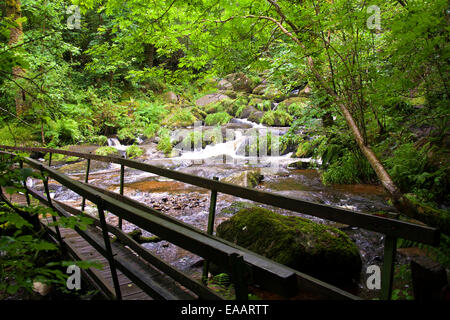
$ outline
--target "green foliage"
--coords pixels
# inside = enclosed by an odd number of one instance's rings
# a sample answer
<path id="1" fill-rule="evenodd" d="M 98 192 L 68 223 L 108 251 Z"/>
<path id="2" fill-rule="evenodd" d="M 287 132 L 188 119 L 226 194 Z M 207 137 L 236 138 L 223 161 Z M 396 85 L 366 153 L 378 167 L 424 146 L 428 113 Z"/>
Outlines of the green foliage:
<path id="1" fill-rule="evenodd" d="M 49 130 L 47 130 L 45 134 L 46 138 L 50 138 L 52 142 L 58 145 L 62 145 L 78 143 L 81 138 L 81 134 L 79 130 L 78 124 L 75 120 L 71 119 L 61 119 L 59 120 L 49 122 Z"/>
<path id="2" fill-rule="evenodd" d="M 143 130 L 143 135 L 149 139 L 153 138 L 157 133 L 160 129 L 160 128 L 159 124 L 150 124 L 146 126 L 145 126 Z"/>
<path id="3" fill-rule="evenodd" d="M 229 122 L 231 119 L 232 118 L 228 113 L 224 112 L 219 112 L 211 114 L 210 115 L 209 113 L 205 119 L 205 124 L 208 125 L 223 125 Z"/>
<path id="4" fill-rule="evenodd" d="M 251 144 L 245 146 L 246 155 L 247 154 L 254 156 L 256 155 L 261 157 L 268 156 L 272 155 L 272 152 L 275 153 L 277 152 L 281 154 L 284 150 L 283 149 L 283 145 L 280 140 L 278 136 L 274 136 L 271 132 L 257 132 L 254 136 L 255 138 Z M 276 155 L 278 154 L 273 154 Z"/>
<path id="5" fill-rule="evenodd" d="M 147 125 L 160 123 L 161 121 L 168 113 L 167 107 L 158 103 L 151 103 L 140 101 L 140 105 L 134 113 L 135 118 L 137 123 L 141 126 L 145 126 Z"/>
<path id="6" fill-rule="evenodd" d="M 325 172 L 323 173 L 322 177 L 324 184 L 343 184 L 366 183 L 373 181 L 375 174 L 373 170 L 365 157 L 358 152 L 345 152 L 343 156 L 339 160 L 332 162 Z"/>
<path id="7" fill-rule="evenodd" d="M 427 245 L 422 243 L 404 239 L 400 238 L 397 243 L 397 248 L 417 247 L 424 250 L 428 255 L 430 257 L 441 264 L 446 268 L 450 268 L 450 236 L 441 233 L 440 241 L 439 246 L 435 247 L 436 246 Z"/>
<path id="8" fill-rule="evenodd" d="M 121 141 L 134 141 L 136 137 L 137 133 L 135 128 L 126 127 L 121 129 L 120 129 L 117 134 L 117 138 Z"/>
<path id="9" fill-rule="evenodd" d="M 417 150 L 412 143 L 407 143 L 396 148 L 392 156 L 385 161 L 390 175 L 403 192 L 415 192 L 427 200 L 433 200 L 432 196 L 437 196 L 441 191 L 446 190 L 445 167 L 444 167 L 439 170 L 427 168 L 427 146 Z M 434 194 L 430 195 L 430 190 L 432 190 Z"/>
<path id="10" fill-rule="evenodd" d="M 103 146 L 107 145 L 107 137 L 102 135 L 98 135 L 100 136 L 95 136 L 91 138 L 92 142 L 97 144 L 101 146 Z"/>
<path id="11" fill-rule="evenodd" d="M 6 125 L 0 129 L 0 138 L 1 144 L 6 145 L 31 145 L 37 138 L 36 129 L 25 126 L 13 122 Z"/>
<path id="12" fill-rule="evenodd" d="M 161 128 L 158 133 L 158 135 L 160 139 L 157 146 L 157 149 L 163 152 L 167 155 L 169 155 L 172 151 L 173 147 L 170 136 L 170 132 L 166 129 L 165 128 Z"/>
<path id="13" fill-rule="evenodd" d="M 105 146 L 98 148 L 95 152 L 96 155 L 104 156 L 117 155 L 118 155 L 118 150 L 115 148 L 111 146 Z"/>
<path id="14" fill-rule="evenodd" d="M 144 154 L 144 150 L 136 145 L 132 145 L 126 148 L 126 152 L 127 158 L 132 159 L 138 157 L 139 157 Z"/>
<path id="15" fill-rule="evenodd" d="M 56 215 L 51 209 L 38 206 L 17 206 L 0 201 L 0 253 L 0 298 L 6 298 L 17 293 L 21 288 L 31 293 L 35 281 L 56 286 L 58 290 L 64 291 L 68 275 L 63 270 L 62 256 L 58 245 L 43 239 L 43 230 L 36 229 L 22 216 L 29 215 L 30 217 L 49 214 Z M 29 168 L 19 169 L 13 165 L 22 158 L 18 157 L 0 162 L 0 187 L 7 187 L 10 192 L 23 191 L 22 181 L 30 176 L 40 178 Z M 83 229 L 93 222 L 89 217 L 63 217 L 53 224 L 62 227 L 79 227 Z M 83 268 L 99 267 L 98 263 L 93 264 L 85 262 Z M 76 262 L 66 261 L 66 264 L 77 264 Z"/>
<path id="16" fill-rule="evenodd" d="M 176 109 L 171 111 L 171 113 L 166 117 L 162 120 L 161 124 L 166 125 L 170 127 L 180 127 L 192 126 L 197 120 L 197 118 L 192 114 L 191 109 L 192 108 L 178 108 Z"/>

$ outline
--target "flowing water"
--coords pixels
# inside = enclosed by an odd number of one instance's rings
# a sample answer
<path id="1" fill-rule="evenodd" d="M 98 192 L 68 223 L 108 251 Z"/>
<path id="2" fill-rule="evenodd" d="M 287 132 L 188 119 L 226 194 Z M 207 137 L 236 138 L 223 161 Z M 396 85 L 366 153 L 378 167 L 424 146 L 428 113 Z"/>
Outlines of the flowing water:
<path id="1" fill-rule="evenodd" d="M 319 171 L 310 169 L 306 170 L 292 169 L 287 166 L 291 163 L 298 161 L 312 161 L 312 159 L 301 159 L 291 158 L 292 154 L 256 157 L 245 153 L 245 145 L 252 142 L 252 135 L 248 131 L 235 129 L 233 139 L 194 150 L 179 150 L 178 157 L 168 158 L 156 150 L 156 144 L 141 145 L 146 151 L 140 161 L 208 178 L 217 177 L 221 180 L 236 176 L 246 171 L 251 172 L 256 170 L 264 175 L 263 181 L 255 188 L 299 199 L 367 213 L 379 211 L 395 211 L 387 202 L 387 196 L 381 187 L 369 185 L 326 186 L 322 184 Z M 210 191 L 194 186 L 155 175 L 128 168 L 125 172 L 125 195 L 150 206 L 186 223 L 190 224 L 202 230 L 206 230 L 208 217 Z M 381 264 L 383 238 L 379 234 L 297 213 L 265 206 L 280 213 L 307 217 L 317 222 L 335 226 L 346 232 L 359 248 L 363 262 L 363 273 L 368 264 Z M 201 258 L 166 241 L 155 243 L 145 243 L 145 247 L 179 269 L 196 276 L 198 275 Z M 119 191 L 119 166 L 113 164 L 95 169 L 91 171 L 89 183 L 117 192 Z M 81 207 L 81 198 L 75 193 L 56 184 L 51 184 L 52 196 L 56 199 L 78 207 Z M 231 214 L 223 213 L 222 209 L 229 206 L 233 201 L 248 201 L 219 193 L 217 201 L 217 210 L 215 226 L 230 218 Z M 253 129 L 271 130 L 275 133 L 283 134 L 286 130 L 266 128 L 243 119 L 236 121 L 235 125 Z M 82 162 L 79 167 L 69 170 L 63 166 L 58 169 L 68 173 L 75 179 L 83 180 L 85 167 Z M 122 146 L 116 138 L 109 138 L 107 143 L 124 153 L 126 146 Z M 118 218 L 108 213 L 108 223 L 117 224 Z M 124 231 L 131 231 L 137 227 L 125 221 Z M 88 206 L 87 212 L 96 213 L 95 208 Z M 149 232 L 143 231 L 143 236 L 152 236 Z M 363 286 L 363 276 L 359 287 Z"/>

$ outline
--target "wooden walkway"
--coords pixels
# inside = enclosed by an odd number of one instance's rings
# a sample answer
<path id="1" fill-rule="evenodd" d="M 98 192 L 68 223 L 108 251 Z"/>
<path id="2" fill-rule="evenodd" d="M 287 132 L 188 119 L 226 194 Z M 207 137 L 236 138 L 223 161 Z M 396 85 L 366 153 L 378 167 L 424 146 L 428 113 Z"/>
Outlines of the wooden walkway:
<path id="1" fill-rule="evenodd" d="M 101 283 L 102 288 L 97 288 L 107 292 L 104 293 L 110 297 L 114 297 L 114 288 L 110 268 L 108 261 L 74 230 L 65 228 L 60 230 L 63 239 L 72 255 L 78 260 L 99 262 L 103 265 L 103 269 L 90 268 L 87 273 L 90 278 L 95 278 L 95 283 Z M 153 299 L 122 273 L 119 269 L 117 273 L 123 300 L 151 300 Z"/>

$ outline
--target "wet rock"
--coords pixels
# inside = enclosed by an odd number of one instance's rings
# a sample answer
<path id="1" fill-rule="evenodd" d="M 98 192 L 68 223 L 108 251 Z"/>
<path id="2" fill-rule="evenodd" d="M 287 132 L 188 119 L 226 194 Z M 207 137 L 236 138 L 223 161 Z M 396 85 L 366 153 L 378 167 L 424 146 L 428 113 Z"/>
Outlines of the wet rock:
<path id="1" fill-rule="evenodd" d="M 256 170 L 252 171 L 247 171 L 239 172 L 223 179 L 222 181 L 225 182 L 234 184 L 246 187 L 252 188 L 256 186 L 262 181 L 264 177 L 259 171 L 260 170 Z"/>
<path id="2" fill-rule="evenodd" d="M 305 161 L 297 161 L 288 165 L 288 168 L 301 169 L 308 169 L 310 165 L 310 163 Z"/>
<path id="3" fill-rule="evenodd" d="M 84 160 L 82 161 L 65 165 L 57 169 L 58 171 L 66 174 L 84 172 L 86 171 L 87 161 L 88 160 Z M 97 161 L 91 161 L 90 167 L 90 171 L 92 172 L 100 170 L 108 169 L 110 165 L 111 164 L 103 162 Z"/>
<path id="4" fill-rule="evenodd" d="M 225 99 L 231 99 L 228 96 L 220 93 L 215 93 L 213 94 L 209 94 L 202 97 L 196 100 L 195 104 L 200 107 L 203 106 L 205 106 L 209 104 L 218 102 Z"/>
<path id="5" fill-rule="evenodd" d="M 222 125 L 222 128 L 233 130 L 238 129 L 248 129 L 252 128 L 252 125 L 248 123 L 236 122 L 235 123 L 236 119 L 231 119 L 230 122 L 224 125 Z"/>
<path id="6" fill-rule="evenodd" d="M 335 228 L 315 223 L 307 219 L 293 216 L 284 216 L 262 208 L 256 207 L 241 210 L 228 220 L 220 224 L 217 228 L 217 236 L 255 252 L 275 261 L 324 280 L 336 283 L 336 279 L 350 281 L 360 273 L 362 265 L 361 258 L 357 247 L 346 234 Z"/>

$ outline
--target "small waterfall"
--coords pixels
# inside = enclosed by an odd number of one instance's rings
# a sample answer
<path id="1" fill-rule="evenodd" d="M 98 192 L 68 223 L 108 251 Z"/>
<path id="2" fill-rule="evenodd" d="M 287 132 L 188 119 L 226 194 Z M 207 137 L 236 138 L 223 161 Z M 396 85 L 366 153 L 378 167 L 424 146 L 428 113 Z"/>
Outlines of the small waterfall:
<path id="1" fill-rule="evenodd" d="M 126 150 L 127 146 L 122 145 L 118 139 L 116 138 L 108 138 L 107 140 L 108 146 L 110 146 L 116 148 L 120 153 L 122 157 L 125 157 L 126 155 Z"/>
<path id="2" fill-rule="evenodd" d="M 108 146 L 111 146 L 118 147 L 122 146 L 120 142 L 117 138 L 108 138 L 107 140 Z"/>

